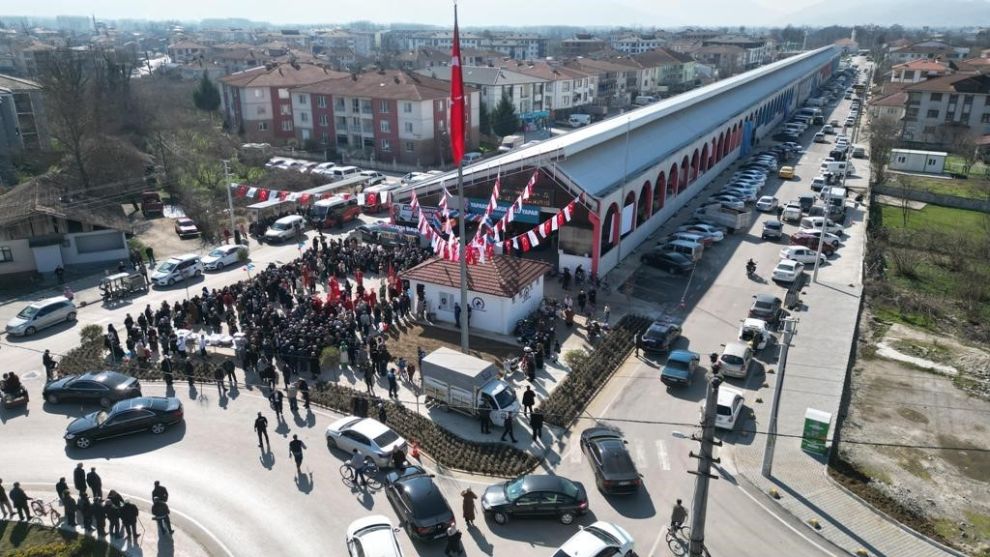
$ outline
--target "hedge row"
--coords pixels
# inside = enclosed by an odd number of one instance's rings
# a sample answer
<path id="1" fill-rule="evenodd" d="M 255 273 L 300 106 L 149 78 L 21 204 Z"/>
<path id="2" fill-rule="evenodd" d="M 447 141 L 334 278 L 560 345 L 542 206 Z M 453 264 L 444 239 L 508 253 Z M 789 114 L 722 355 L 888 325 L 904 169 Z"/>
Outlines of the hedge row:
<path id="1" fill-rule="evenodd" d="M 644 332 L 652 321 L 642 316 L 627 315 L 620 320 L 586 358 L 575 367 L 540 405 L 548 423 L 565 428 L 569 427 L 619 366 L 626 360 L 635 343 L 635 336 Z"/>
<path id="2" fill-rule="evenodd" d="M 439 426 L 428 418 L 393 402 L 387 402 L 387 424 L 410 442 L 416 441 L 422 451 L 426 452 L 442 466 L 483 475 L 512 477 L 527 473 L 537 467 L 538 459 L 529 453 L 503 443 L 483 443 L 464 439 Z M 162 381 L 162 375 L 157 365 L 141 368 L 134 361 L 108 363 L 101 343 L 86 343 L 72 350 L 61 359 L 59 368 L 62 373 L 72 374 L 99 369 L 112 369 L 145 380 Z M 316 404 L 346 414 L 351 414 L 354 397 L 369 398 L 366 393 L 340 385 L 328 383 L 318 385 L 311 389 L 311 401 Z M 198 358 L 192 358 L 196 366 L 194 375 L 197 382 L 214 382 L 212 368 L 225 358 L 213 355 L 205 367 Z M 184 382 L 186 378 L 179 368 L 175 373 L 175 382 Z M 374 418 L 377 414 L 372 406 L 368 414 Z M 372 404 L 382 400 L 374 398 Z"/>

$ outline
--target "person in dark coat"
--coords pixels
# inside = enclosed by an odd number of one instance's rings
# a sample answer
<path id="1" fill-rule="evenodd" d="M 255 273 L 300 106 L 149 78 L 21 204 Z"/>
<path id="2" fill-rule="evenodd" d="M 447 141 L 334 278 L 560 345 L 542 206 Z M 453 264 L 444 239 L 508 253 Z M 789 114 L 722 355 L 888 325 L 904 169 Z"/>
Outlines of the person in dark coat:
<path id="1" fill-rule="evenodd" d="M 76 516 L 77 510 L 77 505 L 70 492 L 67 489 L 62 495 L 61 500 L 64 508 L 65 520 L 68 526 L 75 528 L 77 524 Z"/>
<path id="2" fill-rule="evenodd" d="M 170 517 L 170 511 L 168 505 L 160 499 L 156 498 L 153 503 L 151 511 L 154 519 L 158 524 L 159 528 L 159 533 L 161 534 L 167 531 L 169 535 L 174 534 L 174 531 L 171 526 Z"/>
<path id="3" fill-rule="evenodd" d="M 137 506 L 130 502 L 125 500 L 121 509 L 120 514 L 124 529 L 127 538 L 133 542 L 136 541 L 139 536 L 136 530 L 136 528 L 139 512 Z"/>
<path id="4" fill-rule="evenodd" d="M 504 430 L 500 440 L 505 441 L 506 434 L 510 437 L 513 443 L 516 443 L 517 441 L 514 435 L 513 427 L 514 417 L 512 412 L 505 412 L 505 418 L 503 424 Z"/>
<path id="5" fill-rule="evenodd" d="M 121 538 L 121 533 L 120 508 L 109 498 L 103 501 L 103 509 L 109 524 L 109 535 L 113 538 Z"/>
<path id="6" fill-rule="evenodd" d="M 168 356 L 163 354 L 163 357 L 160 366 L 163 376 L 163 378 L 167 386 L 171 388 L 174 377 L 172 361 Z"/>
<path id="7" fill-rule="evenodd" d="M 26 520 L 31 518 L 28 502 L 33 498 L 29 497 L 20 486 L 19 482 L 14 482 L 13 487 L 9 493 L 9 497 L 15 509 L 17 510 L 20 520 Z"/>
<path id="8" fill-rule="evenodd" d="M 268 423 L 267 418 L 264 417 L 261 412 L 258 412 L 257 417 L 254 423 L 254 428 L 258 436 L 258 444 L 259 448 L 263 448 L 262 440 L 268 443 L 267 444 L 270 451 L 270 442 L 267 431 Z"/>
<path id="9" fill-rule="evenodd" d="M 532 412 L 535 401 L 535 393 L 530 386 L 527 385 L 522 398 L 522 403 L 524 411 L 524 414 L 528 415 Z"/>
<path id="10" fill-rule="evenodd" d="M 2 484 L 2 479 L 0 479 L 0 510 L 2 510 L 2 514 L 3 518 L 12 517 L 14 512 L 7 494 L 6 490 Z"/>
<path id="11" fill-rule="evenodd" d="M 491 427 L 490 411 L 488 408 L 480 408 L 478 415 L 482 434 L 491 434 L 490 425 Z"/>
<path id="12" fill-rule="evenodd" d="M 95 467 L 91 467 L 90 471 L 86 477 L 86 482 L 90 489 L 92 490 L 94 498 L 102 498 L 102 478 L 96 473 Z"/>
<path id="13" fill-rule="evenodd" d="M 467 489 L 461 492 L 462 500 L 462 510 L 464 519 L 467 526 L 474 526 L 474 522 L 476 517 L 476 504 L 477 496 L 469 486 Z"/>
<path id="14" fill-rule="evenodd" d="M 461 542 L 462 533 L 453 524 L 447 529 L 447 534 L 445 550 L 445 555 L 449 557 L 463 553 L 463 550 Z"/>
<path id="15" fill-rule="evenodd" d="M 298 379 L 298 385 L 299 391 L 302 397 L 303 401 L 304 408 L 309 409 L 310 407 L 310 395 L 308 383 L 303 379 Z"/>
<path id="16" fill-rule="evenodd" d="M 163 501 L 167 502 L 169 497 L 168 491 L 166 487 L 160 484 L 160 483 L 157 479 L 154 483 L 154 487 L 152 491 L 152 499 L 158 498 Z"/>
<path id="17" fill-rule="evenodd" d="M 93 517 L 92 504 L 86 492 L 81 492 L 77 501 L 77 505 L 80 515 L 81 515 L 84 528 L 88 531 L 93 529 Z"/>
<path id="18" fill-rule="evenodd" d="M 93 517 L 95 522 L 98 535 L 101 538 L 105 537 L 107 533 L 107 516 L 104 508 L 103 501 L 100 497 L 95 497 L 93 501 L 92 508 Z"/>
<path id="19" fill-rule="evenodd" d="M 542 431 L 544 420 L 544 416 L 542 412 L 538 410 L 534 410 L 530 415 L 530 423 L 532 430 L 533 440 L 540 440 L 542 437 Z"/>
<path id="20" fill-rule="evenodd" d="M 77 491 L 83 493 L 87 491 L 86 474 L 83 463 L 78 463 L 76 468 L 73 470 L 74 485 Z"/>
<path id="21" fill-rule="evenodd" d="M 69 491 L 69 487 L 64 477 L 61 477 L 55 486 L 56 493 L 59 500 L 62 500 L 63 496 L 65 492 Z"/>

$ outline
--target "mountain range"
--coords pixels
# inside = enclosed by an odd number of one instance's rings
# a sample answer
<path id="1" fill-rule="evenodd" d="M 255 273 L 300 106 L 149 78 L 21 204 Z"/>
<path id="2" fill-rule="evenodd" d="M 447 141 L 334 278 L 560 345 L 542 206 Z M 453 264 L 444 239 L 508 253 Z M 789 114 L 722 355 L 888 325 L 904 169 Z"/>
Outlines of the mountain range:
<path id="1" fill-rule="evenodd" d="M 888 25 L 899 24 L 906 27 L 949 27 L 990 25 L 990 0 L 940 0 L 936 2 L 928 0 L 824 0 L 813 5 L 779 18 L 776 23 L 780 25 L 805 25 L 818 27 L 832 25 L 869 24 Z"/>

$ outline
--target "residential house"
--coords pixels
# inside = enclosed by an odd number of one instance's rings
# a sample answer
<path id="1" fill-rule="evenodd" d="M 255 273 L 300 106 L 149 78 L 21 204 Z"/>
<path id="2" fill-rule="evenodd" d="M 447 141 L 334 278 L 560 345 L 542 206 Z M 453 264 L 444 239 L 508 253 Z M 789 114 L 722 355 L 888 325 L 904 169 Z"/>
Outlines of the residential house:
<path id="1" fill-rule="evenodd" d="M 544 89 L 549 80 L 498 67 L 462 66 L 462 76 L 464 84 L 480 90 L 480 101 L 490 113 L 504 96 L 513 104 L 519 118 L 524 121 L 549 117 L 544 104 Z M 419 74 L 446 82 L 450 82 L 450 67 L 435 67 L 418 71 Z"/>
<path id="2" fill-rule="evenodd" d="M 948 62 L 936 59 L 931 59 L 923 58 L 899 64 L 892 66 L 891 71 L 890 81 L 896 83 L 914 83 L 946 75 L 953 72 Z"/>
<path id="3" fill-rule="evenodd" d="M 662 46 L 667 41 L 655 35 L 640 35 L 634 34 L 613 37 L 609 40 L 609 44 L 613 49 L 626 54 L 638 54 L 653 50 Z"/>
<path id="4" fill-rule="evenodd" d="M 735 45 L 711 45 L 701 47 L 690 53 L 695 59 L 716 69 L 719 78 L 725 78 L 742 72 L 746 70 L 748 55 L 746 49 Z"/>
<path id="5" fill-rule="evenodd" d="M 302 143 L 312 140 L 353 156 L 372 158 L 377 161 L 419 166 L 449 163 L 449 83 L 423 75 L 396 70 L 381 70 L 376 72 L 364 72 L 294 88 L 291 92 L 296 139 Z M 476 148 L 480 138 L 480 93 L 472 88 L 465 88 L 468 149 Z"/>
<path id="6" fill-rule="evenodd" d="M 530 76 L 546 80 L 543 90 L 543 109 L 549 112 L 550 119 L 556 119 L 555 112 L 562 111 L 569 111 L 585 105 L 593 104 L 598 85 L 598 75 L 565 66 L 549 60 L 527 61 L 523 62 L 514 60 L 504 59 L 498 62 L 499 67 Z"/>
<path id="7" fill-rule="evenodd" d="M 170 59 L 174 63 L 182 64 L 196 60 L 205 59 L 209 53 L 209 48 L 199 43 L 187 40 L 181 40 L 167 46 L 167 53 Z"/>
<path id="8" fill-rule="evenodd" d="M 742 70 L 752 69 L 768 63 L 771 59 L 773 49 L 769 39 L 744 35 L 721 35 L 714 37 L 702 40 L 702 47 L 713 46 L 734 46 L 744 49 L 745 53 L 744 63 Z"/>
<path id="9" fill-rule="evenodd" d="M 899 121 L 905 116 L 905 105 L 909 95 L 901 90 L 887 95 L 875 97 L 867 104 L 867 108 L 871 115 L 872 119 L 884 117 Z"/>
<path id="10" fill-rule="evenodd" d="M 579 58 L 565 63 L 565 67 L 576 69 L 586 73 L 598 75 L 598 90 L 594 96 L 595 100 L 594 104 L 600 106 L 628 106 L 632 101 L 631 96 L 638 86 L 642 69 L 638 63 L 632 62 L 627 58 L 596 59 L 588 58 Z"/>
<path id="11" fill-rule="evenodd" d="M 897 47 L 890 49 L 887 56 L 891 63 L 895 65 L 921 59 L 962 60 L 969 56 L 969 47 L 954 47 L 940 41 L 924 41 L 905 46 Z"/>
<path id="12" fill-rule="evenodd" d="M 902 89 L 907 96 L 903 121 L 903 140 L 916 143 L 937 146 L 951 145 L 959 132 L 980 136 L 990 133 L 990 75 L 981 73 L 957 73 L 912 84 Z"/>
<path id="13" fill-rule="evenodd" d="M 631 57 L 644 68 L 644 75 L 641 81 L 640 93 L 644 94 L 682 92 L 693 87 L 695 82 L 695 70 L 696 62 L 691 56 L 665 48 L 657 48 Z"/>
<path id="14" fill-rule="evenodd" d="M 609 46 L 607 42 L 590 34 L 577 34 L 572 38 L 561 40 L 561 53 L 563 57 L 571 57 L 586 56 L 593 52 L 599 51 Z"/>

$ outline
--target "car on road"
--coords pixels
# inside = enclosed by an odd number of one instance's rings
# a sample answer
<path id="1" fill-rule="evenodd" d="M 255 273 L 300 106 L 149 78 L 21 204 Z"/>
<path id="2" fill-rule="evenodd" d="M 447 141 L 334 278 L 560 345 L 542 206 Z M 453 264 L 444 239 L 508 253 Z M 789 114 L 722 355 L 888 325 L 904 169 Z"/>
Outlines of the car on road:
<path id="1" fill-rule="evenodd" d="M 763 226 L 761 236 L 762 239 L 766 239 L 779 240 L 783 235 L 783 223 L 778 220 L 769 220 L 763 222 Z"/>
<path id="2" fill-rule="evenodd" d="M 830 124 L 825 124 L 822 129 L 822 133 L 827 135 L 831 135 L 836 133 L 835 128 L 836 127 Z"/>
<path id="3" fill-rule="evenodd" d="M 773 196 L 763 196 L 758 200 L 757 200 L 755 205 L 756 209 L 762 212 L 768 212 L 776 209 L 779 203 L 778 199 Z"/>
<path id="4" fill-rule="evenodd" d="M 374 419 L 349 416 L 340 419 L 329 425 L 324 433 L 329 448 L 339 448 L 349 456 L 355 448 L 367 458 L 371 458 L 381 468 L 390 465 L 392 454 L 397 450 L 406 450 L 406 441 L 389 427 Z"/>
<path id="5" fill-rule="evenodd" d="M 813 140 L 814 142 L 819 143 L 824 143 L 828 142 L 826 135 L 824 132 L 819 132 L 814 135 Z"/>
<path id="6" fill-rule="evenodd" d="M 288 215 L 277 220 L 264 232 L 264 238 L 266 242 L 273 243 L 285 241 L 296 237 L 305 227 L 305 219 L 299 215 Z"/>
<path id="7" fill-rule="evenodd" d="M 725 236 L 724 231 L 714 226 L 705 224 L 695 223 L 697 224 L 689 224 L 678 227 L 677 232 L 686 232 L 705 235 L 710 238 L 715 242 L 719 242 L 723 240 Z"/>
<path id="8" fill-rule="evenodd" d="M 790 235 L 790 243 L 793 245 L 798 245 L 810 248 L 817 251 L 819 238 L 810 234 L 798 231 L 800 232 Z M 828 242 L 828 238 L 822 247 L 822 253 L 827 256 L 831 256 L 835 251 L 835 247 Z"/>
<path id="9" fill-rule="evenodd" d="M 751 318 L 746 318 L 740 327 L 737 340 L 747 343 L 755 352 L 764 349 L 768 344 L 772 337 L 767 322 L 761 319 Z"/>
<path id="10" fill-rule="evenodd" d="M 359 171 L 358 175 L 367 178 L 366 186 L 372 186 L 386 181 L 386 176 L 378 171 L 369 170 Z"/>
<path id="11" fill-rule="evenodd" d="M 576 517 L 586 513 L 589 505 L 587 493 L 582 484 L 557 475 L 525 475 L 518 478 L 489 486 L 481 498 L 482 508 L 486 516 L 490 516 L 496 524 L 505 525 L 511 516 L 556 516 L 565 525 L 572 524 Z"/>
<path id="12" fill-rule="evenodd" d="M 794 179 L 795 175 L 795 171 L 793 166 L 784 166 L 779 169 L 778 173 L 778 177 L 784 180 L 790 180 Z"/>
<path id="13" fill-rule="evenodd" d="M 435 484 L 432 475 L 419 466 L 412 465 L 390 472 L 386 477 L 386 495 L 402 525 L 411 539 L 429 540 L 445 538 L 448 527 L 455 523 L 455 516 L 439 488 Z"/>
<path id="14" fill-rule="evenodd" d="M 230 244 L 216 247 L 201 259 L 204 268 L 213 271 L 221 271 L 226 267 L 239 265 L 246 261 L 248 252 L 248 247 L 242 244 Z"/>
<path id="15" fill-rule="evenodd" d="M 722 385 L 719 389 L 716 408 L 715 428 L 727 430 L 733 430 L 741 414 L 744 403 L 744 398 L 741 391 Z"/>
<path id="16" fill-rule="evenodd" d="M 745 379 L 748 373 L 749 366 L 752 359 L 752 350 L 748 344 L 739 342 L 729 342 L 725 347 L 719 359 L 721 366 L 721 373 L 726 376 Z"/>
<path id="17" fill-rule="evenodd" d="M 781 220 L 788 222 L 799 222 L 803 215 L 802 207 L 799 202 L 795 201 L 790 201 L 785 205 L 781 215 Z"/>
<path id="18" fill-rule="evenodd" d="M 150 276 L 150 281 L 159 286 L 170 286 L 180 281 L 196 277 L 202 274 L 204 269 L 201 258 L 198 255 L 192 254 L 183 255 L 171 257 L 157 266 Z"/>
<path id="19" fill-rule="evenodd" d="M 754 300 L 747 315 L 751 318 L 758 318 L 772 324 L 778 321 L 782 312 L 782 300 L 771 294 L 760 294 L 753 296 Z"/>
<path id="20" fill-rule="evenodd" d="M 201 233 L 193 220 L 187 217 L 181 217 L 175 220 L 174 229 L 178 236 L 183 239 L 197 236 Z"/>
<path id="21" fill-rule="evenodd" d="M 96 441 L 147 431 L 157 435 L 162 433 L 170 426 L 177 424 L 183 420 L 183 407 L 179 399 L 174 397 L 155 397 L 132 398 L 118 402 L 109 409 L 91 413 L 74 420 L 67 426 L 64 438 L 67 445 L 81 449 L 89 448 Z"/>
<path id="22" fill-rule="evenodd" d="M 136 378 L 114 371 L 94 371 L 76 375 L 67 375 L 46 384 L 43 389 L 43 397 L 49 404 L 57 404 L 68 401 L 98 403 L 103 407 L 108 408 L 118 401 L 141 396 L 141 389 L 140 384 Z"/>
<path id="23" fill-rule="evenodd" d="M 634 546 L 634 540 L 629 533 L 617 524 L 603 521 L 598 521 L 588 526 L 583 528 L 569 539 L 554 553 L 552 557 L 635 557 Z"/>
<path id="24" fill-rule="evenodd" d="M 666 362 L 661 370 L 660 377 L 661 382 L 668 386 L 677 386 L 684 385 L 689 386 L 693 384 L 693 380 L 700 363 L 700 354 L 685 350 L 675 350 L 670 353 Z"/>
<path id="25" fill-rule="evenodd" d="M 710 198 L 710 200 L 720 203 L 724 207 L 731 209 L 741 210 L 745 208 L 745 201 L 737 197 L 727 194 L 720 194 Z"/>
<path id="26" fill-rule="evenodd" d="M 370 515 L 354 521 L 347 527 L 345 539 L 349 557 L 403 557 L 403 555 L 392 524 L 388 518 L 382 515 Z"/>
<path id="27" fill-rule="evenodd" d="M 793 283 L 800 277 L 804 269 L 804 264 L 793 260 L 786 259 L 780 261 L 774 269 L 772 273 L 772 280 L 783 283 Z"/>
<path id="28" fill-rule="evenodd" d="M 654 321 L 643 334 L 641 340 L 644 351 L 649 352 L 664 352 L 669 351 L 674 343 L 682 335 L 682 330 L 680 326 L 674 323 L 667 321 Z"/>
<path id="29" fill-rule="evenodd" d="M 645 264 L 668 272 L 674 274 L 683 274 L 691 272 L 694 267 L 694 263 L 691 258 L 683 254 L 656 249 L 641 255 L 641 262 Z"/>
<path id="30" fill-rule="evenodd" d="M 62 295 L 30 303 L 7 322 L 5 330 L 8 335 L 17 336 L 30 336 L 41 330 L 60 323 L 76 321 L 77 312 L 75 303 Z"/>
<path id="31" fill-rule="evenodd" d="M 824 265 L 827 261 L 827 256 L 823 253 L 819 255 L 816 250 L 801 246 L 790 246 L 780 250 L 779 255 L 781 259 L 787 259 L 797 261 L 802 263 L 814 265 L 817 257 L 820 265 Z"/>
<path id="32" fill-rule="evenodd" d="M 628 494 L 636 492 L 642 484 L 642 480 L 628 451 L 626 442 L 620 433 L 611 429 L 600 427 L 585 429 L 581 434 L 580 444 L 592 468 L 598 489 L 604 494 Z"/>

